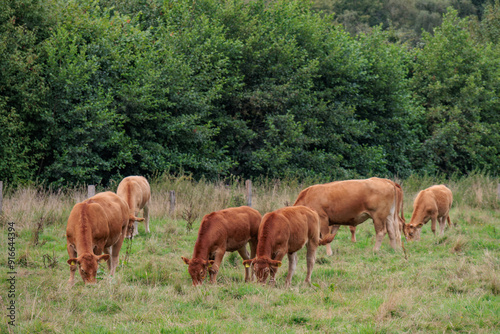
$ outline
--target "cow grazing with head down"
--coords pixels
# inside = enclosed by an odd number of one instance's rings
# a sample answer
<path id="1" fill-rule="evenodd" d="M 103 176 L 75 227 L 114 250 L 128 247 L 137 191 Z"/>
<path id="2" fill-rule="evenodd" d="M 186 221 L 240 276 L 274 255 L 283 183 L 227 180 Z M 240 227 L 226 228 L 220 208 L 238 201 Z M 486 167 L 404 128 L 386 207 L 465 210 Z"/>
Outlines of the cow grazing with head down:
<path id="1" fill-rule="evenodd" d="M 127 203 L 113 192 L 102 192 L 74 206 L 68 219 L 66 234 L 67 240 L 67 249 L 70 259 L 67 261 L 70 266 L 70 276 L 69 283 L 73 286 L 75 272 L 77 268 L 85 284 L 90 283 L 96 283 L 96 275 L 98 267 L 98 262 L 107 261 L 110 275 L 114 275 L 118 263 L 119 253 L 126 233 L 128 228 L 129 216 L 129 209 Z"/>
<path id="2" fill-rule="evenodd" d="M 256 252 L 258 232 L 261 219 L 261 215 L 258 211 L 247 206 L 240 206 L 242 207 L 229 208 L 208 214 L 203 217 L 199 230 L 197 240 L 195 244 L 192 259 L 182 257 L 182 259 L 188 266 L 188 271 L 192 278 L 194 287 L 202 284 L 208 272 L 210 276 L 210 283 L 215 283 L 220 265 L 226 251 L 232 252 L 237 251 L 243 259 L 250 259 L 245 244 L 250 243 L 251 256 L 254 257 Z M 252 280 L 252 274 L 250 268 L 245 268 L 245 282 Z"/>
<path id="3" fill-rule="evenodd" d="M 306 245 L 307 249 L 307 273 L 305 282 L 311 283 L 311 276 L 315 259 L 316 250 L 318 246 L 333 240 L 333 235 L 329 235 L 330 239 L 320 240 L 320 224 L 318 214 L 313 210 L 304 206 L 294 206 L 282 208 L 266 214 L 263 218 L 259 230 L 257 252 L 257 256 L 252 259 L 243 261 L 243 264 L 248 268 L 253 264 L 257 278 L 260 283 L 265 283 L 270 275 L 269 284 L 275 285 L 275 276 L 285 254 L 288 254 L 289 264 L 288 275 L 286 279 L 286 287 L 290 286 L 291 282 L 297 263 L 297 251 L 301 249 Z"/>
<path id="4" fill-rule="evenodd" d="M 430 220 L 432 221 L 431 228 L 434 234 L 436 234 L 436 222 L 439 221 L 441 237 L 444 233 L 446 222 L 451 226 L 451 222 L 449 213 L 453 200 L 453 196 L 451 190 L 444 185 L 434 185 L 418 193 L 414 201 L 413 213 L 409 223 L 405 225 L 403 230 L 407 241 L 420 240 L 420 233 L 422 226 Z"/>
<path id="5" fill-rule="evenodd" d="M 403 218 L 402 211 L 402 190 L 400 186 L 391 180 L 372 177 L 371 179 L 337 181 L 325 184 L 313 185 L 301 191 L 294 205 L 303 205 L 311 208 L 319 214 L 321 225 L 321 235 L 326 235 L 330 232 L 335 235 L 340 225 L 356 226 L 372 217 L 376 233 L 375 251 L 379 251 L 384 235 L 388 233 L 392 249 L 397 249 L 401 242 L 401 231 Z M 327 244 L 327 254 L 332 255 L 331 246 Z M 333 225 L 330 231 L 329 225 Z"/>
<path id="6" fill-rule="evenodd" d="M 117 195 L 119 196 L 127 202 L 129 209 L 130 221 L 129 221 L 131 233 L 126 236 L 131 237 L 138 234 L 138 221 L 133 219 L 138 215 L 140 210 L 143 210 L 144 222 L 146 233 L 150 233 L 149 226 L 149 207 L 151 195 L 150 186 L 146 178 L 139 176 L 128 176 L 121 181 L 117 189 Z"/>

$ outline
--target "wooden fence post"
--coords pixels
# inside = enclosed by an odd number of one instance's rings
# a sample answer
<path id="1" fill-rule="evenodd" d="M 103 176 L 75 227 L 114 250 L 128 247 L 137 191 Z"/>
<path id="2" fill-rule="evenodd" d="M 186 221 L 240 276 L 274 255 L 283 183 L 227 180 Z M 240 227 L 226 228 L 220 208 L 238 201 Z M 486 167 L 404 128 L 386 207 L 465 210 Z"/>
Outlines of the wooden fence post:
<path id="1" fill-rule="evenodd" d="M 497 199 L 500 200 L 500 182 L 497 186 Z"/>
<path id="2" fill-rule="evenodd" d="M 176 201 L 175 195 L 175 191 L 174 190 L 170 190 L 172 191 L 169 191 L 170 197 L 170 205 L 169 212 L 172 216 L 174 214 Z"/>
<path id="3" fill-rule="evenodd" d="M 247 206 L 252 206 L 252 184 L 251 180 L 246 180 L 245 184 L 246 186 L 246 192 Z"/>
<path id="4" fill-rule="evenodd" d="M 95 194 L 95 185 L 88 185 L 88 198 L 93 197 Z"/>

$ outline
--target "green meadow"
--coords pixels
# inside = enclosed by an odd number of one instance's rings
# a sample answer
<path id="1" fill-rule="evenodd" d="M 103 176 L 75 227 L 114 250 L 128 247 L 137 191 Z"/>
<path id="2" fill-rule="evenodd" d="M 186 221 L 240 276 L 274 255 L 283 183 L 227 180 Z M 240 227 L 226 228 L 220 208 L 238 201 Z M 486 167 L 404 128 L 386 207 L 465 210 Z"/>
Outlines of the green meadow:
<path id="1" fill-rule="evenodd" d="M 351 243 L 349 229 L 342 226 L 332 245 L 334 256 L 327 256 L 324 246 L 319 248 L 310 286 L 304 283 L 306 270 L 305 249 L 300 251 L 297 269 L 290 288 L 284 288 L 288 265 L 286 257 L 278 272 L 276 287 L 244 282 L 244 269 L 238 253 L 227 253 L 219 272 L 217 284 L 194 288 L 181 256 L 191 257 L 201 219 L 204 214 L 227 207 L 245 205 L 245 188 L 243 180 L 234 179 L 226 182 L 195 181 L 188 177 L 163 176 L 152 180 L 151 233 L 146 235 L 143 225 L 139 225 L 139 235 L 131 241 L 126 240 L 120 254 L 120 264 L 114 277 L 109 277 L 106 264 L 101 264 L 97 285 L 85 287 L 77 272 L 75 286 L 70 288 L 67 283 L 69 272 L 65 233 L 67 218 L 74 204 L 86 198 L 86 188 L 52 191 L 29 187 L 4 190 L 0 267 L 2 278 L 1 310 L 5 315 L 9 304 L 7 275 L 8 226 L 12 221 L 16 231 L 15 248 L 15 327 L 8 325 L 9 318 L 2 316 L 1 333 L 303 333 L 500 333 L 500 203 L 497 197 L 498 178 L 477 174 L 466 177 L 445 180 L 438 177 L 412 177 L 398 181 L 404 189 L 404 213 L 407 223 L 411 217 L 413 201 L 418 191 L 436 183 L 446 183 L 455 195 L 450 217 L 455 226 L 446 229 L 443 237 L 433 235 L 429 222 L 423 228 L 420 242 L 407 243 L 403 238 L 404 250 L 392 251 L 386 237 L 379 253 L 373 253 L 375 235 L 371 219 L 358 226 L 356 243 Z M 293 203 L 300 190 L 311 184 L 292 180 L 280 181 L 263 179 L 253 184 L 252 206 L 263 214 Z M 169 190 L 176 190 L 177 201 L 174 212 L 169 209 Z"/>

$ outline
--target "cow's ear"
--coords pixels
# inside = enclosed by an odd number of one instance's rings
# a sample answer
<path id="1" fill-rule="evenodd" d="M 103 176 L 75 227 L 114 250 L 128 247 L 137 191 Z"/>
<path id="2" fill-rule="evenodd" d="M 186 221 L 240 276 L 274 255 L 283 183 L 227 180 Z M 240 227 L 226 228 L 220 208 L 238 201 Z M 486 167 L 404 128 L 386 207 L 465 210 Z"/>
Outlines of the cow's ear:
<path id="1" fill-rule="evenodd" d="M 181 257 L 185 264 L 189 265 L 190 259 L 186 258 L 182 256 L 183 257 Z"/>
<path id="2" fill-rule="evenodd" d="M 110 255 L 108 254 L 102 254 L 104 255 L 97 256 L 97 262 L 99 263 L 103 261 L 107 261 L 110 257 Z"/>
<path id="3" fill-rule="evenodd" d="M 72 258 L 70 259 L 66 262 L 70 265 L 77 265 L 75 264 L 79 263 L 77 258 Z"/>
<path id="4" fill-rule="evenodd" d="M 209 260 L 207 264 L 208 264 L 208 268 L 211 268 L 215 261 L 213 260 Z"/>
<path id="5" fill-rule="evenodd" d="M 271 260 L 270 263 L 270 265 L 278 267 L 281 267 L 282 263 L 281 261 Z"/>
<path id="6" fill-rule="evenodd" d="M 247 259 L 249 260 L 245 260 L 244 259 L 243 264 L 246 268 L 249 268 L 251 265 L 254 259 Z"/>
<path id="7" fill-rule="evenodd" d="M 146 219 L 144 218 L 140 218 L 133 215 L 129 215 L 129 221 L 135 222 L 136 221 L 143 221 Z"/>

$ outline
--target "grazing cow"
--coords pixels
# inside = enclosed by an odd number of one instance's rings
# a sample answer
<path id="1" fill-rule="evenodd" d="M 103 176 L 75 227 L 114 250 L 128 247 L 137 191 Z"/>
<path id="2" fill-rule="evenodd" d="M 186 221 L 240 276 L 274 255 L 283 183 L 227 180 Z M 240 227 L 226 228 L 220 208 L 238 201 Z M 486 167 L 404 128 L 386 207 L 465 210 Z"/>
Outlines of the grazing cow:
<path id="1" fill-rule="evenodd" d="M 288 275 L 286 279 L 286 287 L 290 286 L 291 282 L 297 263 L 297 251 L 307 245 L 307 273 L 305 282 L 311 283 L 311 276 L 315 260 L 316 248 L 334 239 L 332 235 L 326 236 L 326 240 L 320 240 L 320 224 L 318 214 L 313 210 L 304 206 L 295 206 L 278 209 L 265 215 L 259 228 L 257 252 L 257 257 L 242 262 L 248 268 L 252 263 L 259 283 L 265 283 L 270 274 L 270 279 L 269 284 L 275 285 L 275 276 L 285 254 L 288 254 L 289 264 Z"/>
<path id="2" fill-rule="evenodd" d="M 404 226 L 404 232 L 405 236 L 408 241 L 416 240 L 420 240 L 420 233 L 422 226 L 430 220 L 432 221 L 431 228 L 434 234 L 436 234 L 436 221 L 439 221 L 440 229 L 440 237 L 444 234 L 445 225 L 447 220 L 449 226 L 452 226 L 449 214 L 453 199 L 452 191 L 444 185 L 434 185 L 424 190 L 420 191 L 415 199 L 412 216 L 410 222 Z"/>
<path id="3" fill-rule="evenodd" d="M 193 253 L 193 257 L 189 259 L 182 256 L 182 260 L 188 265 L 188 270 L 192 278 L 193 286 L 201 285 L 205 278 L 208 270 L 210 277 L 210 283 L 215 283 L 220 265 L 226 251 L 232 252 L 237 251 L 243 259 L 250 259 L 245 245 L 250 242 L 251 256 L 254 257 L 256 252 L 258 232 L 261 219 L 261 215 L 258 211 L 247 206 L 240 206 L 242 207 L 229 208 L 208 214 L 203 217 L 199 230 Z M 252 280 L 252 273 L 250 268 L 245 268 L 245 282 Z"/>
<path id="4" fill-rule="evenodd" d="M 388 233 L 392 249 L 397 249 L 401 242 L 401 229 L 402 211 L 402 188 L 391 180 L 372 177 L 371 179 L 339 181 L 311 186 L 301 191 L 294 205 L 303 205 L 311 208 L 319 214 L 321 225 L 321 232 L 323 236 L 331 233 L 335 235 L 340 225 L 357 226 L 369 218 L 373 220 L 376 233 L 375 251 L 379 251 L 384 235 Z M 331 247 L 327 244 L 327 254 L 332 255 Z M 333 225 L 331 231 L 329 229 L 329 225 Z"/>
<path id="5" fill-rule="evenodd" d="M 96 283 L 96 275 L 99 261 L 107 261 L 110 275 L 114 275 L 118 262 L 119 254 L 129 223 L 129 209 L 127 203 L 113 192 L 102 192 L 74 206 L 68 219 L 66 234 L 67 240 L 67 250 L 70 258 L 67 262 L 70 266 L 70 276 L 69 283 L 73 286 L 75 272 L 78 267 L 81 276 L 85 284 L 90 283 Z"/>
<path id="6" fill-rule="evenodd" d="M 121 181 L 117 189 L 117 195 L 126 201 L 129 207 L 129 212 L 131 219 L 129 223 L 131 233 L 126 236 L 131 237 L 138 234 L 138 222 L 133 220 L 133 217 L 137 216 L 142 208 L 143 212 L 146 233 L 150 233 L 149 226 L 149 207 L 151 195 L 150 186 L 146 178 L 139 176 L 128 176 Z M 133 227 L 133 234 L 132 231 L 132 225 Z"/>

